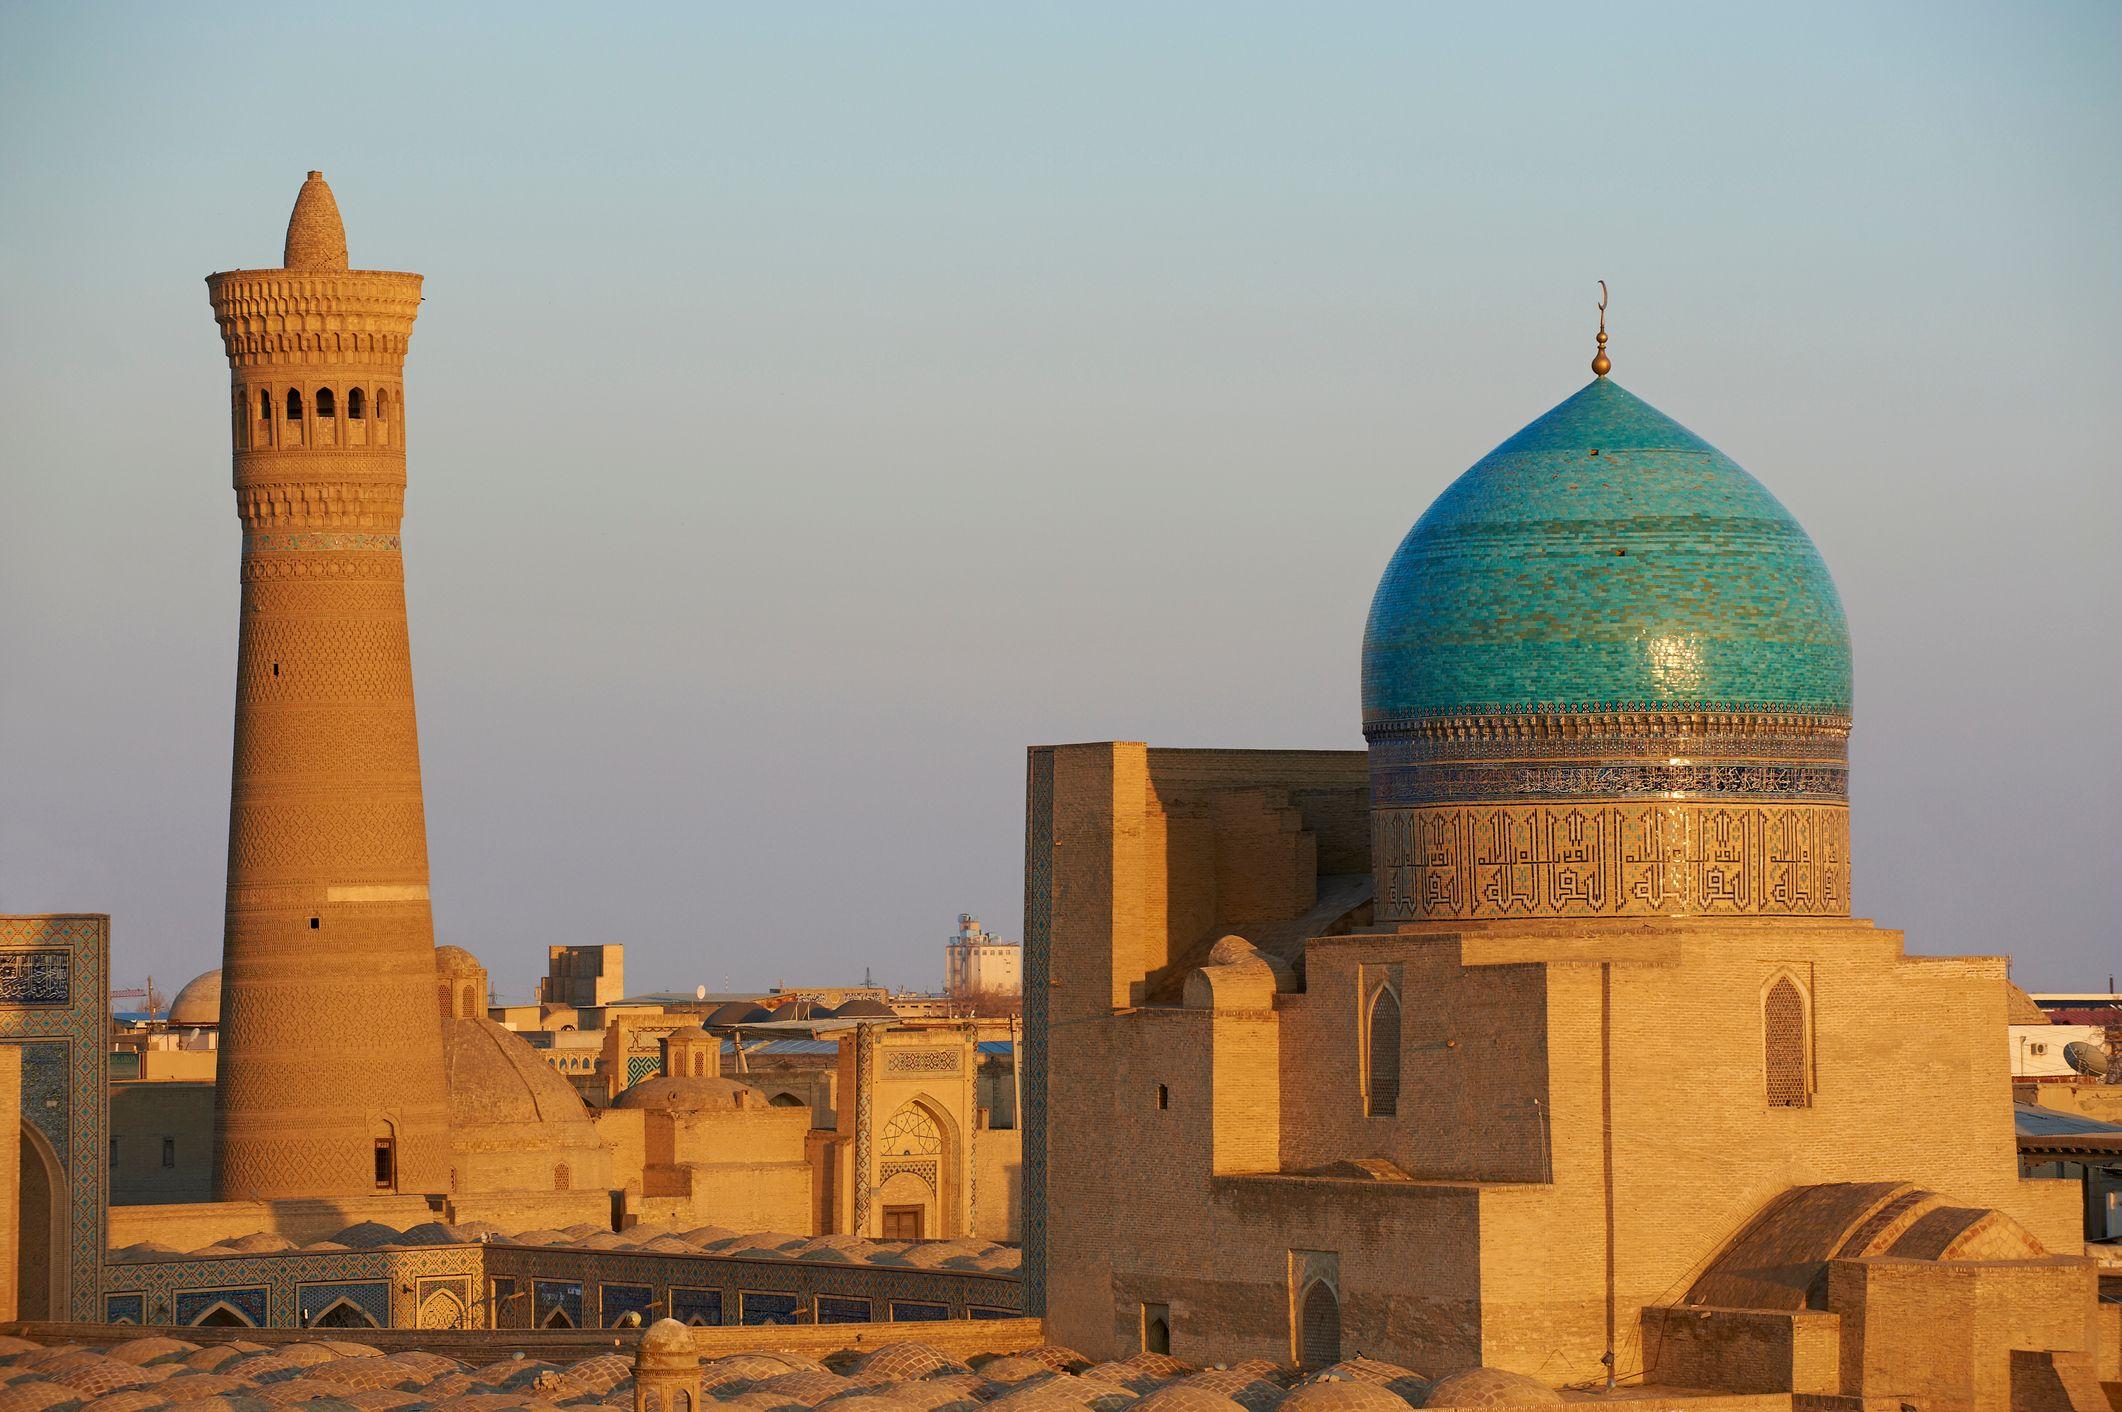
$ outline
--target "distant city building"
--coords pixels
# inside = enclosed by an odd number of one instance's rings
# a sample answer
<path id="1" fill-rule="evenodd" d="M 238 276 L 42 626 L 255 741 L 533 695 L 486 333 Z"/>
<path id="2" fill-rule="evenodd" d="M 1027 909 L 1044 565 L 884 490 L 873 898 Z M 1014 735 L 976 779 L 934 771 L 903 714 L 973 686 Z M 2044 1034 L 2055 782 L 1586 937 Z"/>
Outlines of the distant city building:
<path id="1" fill-rule="evenodd" d="M 946 995 L 961 999 L 984 995 L 1017 996 L 1022 994 L 1022 947 L 992 935 L 971 914 L 959 914 L 959 931 L 946 942 Z"/>
<path id="2" fill-rule="evenodd" d="M 2021 1081 L 2081 1081 L 2087 1077 L 2099 1077 L 2071 1064 L 2069 1052 L 2072 1044 L 2083 1046 L 2079 1054 L 2091 1056 L 2089 1062 L 2104 1067 L 2106 1031 L 2103 1025 L 2065 1022 L 2044 1009 L 2025 992 L 2007 984 L 2007 1013 L 2012 1078 Z"/>
<path id="3" fill-rule="evenodd" d="M 541 1005 L 563 1005 L 577 1009 L 596 1008 L 617 1002 L 625 995 L 623 946 L 618 944 L 549 946 L 547 975 L 539 980 L 538 999 Z"/>

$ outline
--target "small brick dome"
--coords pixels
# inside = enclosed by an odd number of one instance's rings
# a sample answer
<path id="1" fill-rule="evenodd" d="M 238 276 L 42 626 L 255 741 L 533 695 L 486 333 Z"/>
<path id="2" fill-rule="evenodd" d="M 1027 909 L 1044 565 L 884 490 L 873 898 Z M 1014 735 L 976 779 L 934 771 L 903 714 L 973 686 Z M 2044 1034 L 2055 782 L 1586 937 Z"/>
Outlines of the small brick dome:
<path id="1" fill-rule="evenodd" d="M 1562 1405 L 1563 1399 L 1555 1390 L 1525 1375 L 1488 1367 L 1477 1367 L 1459 1372 L 1439 1381 L 1431 1390 L 1423 1406 L 1438 1408 L 1515 1408 Z"/>

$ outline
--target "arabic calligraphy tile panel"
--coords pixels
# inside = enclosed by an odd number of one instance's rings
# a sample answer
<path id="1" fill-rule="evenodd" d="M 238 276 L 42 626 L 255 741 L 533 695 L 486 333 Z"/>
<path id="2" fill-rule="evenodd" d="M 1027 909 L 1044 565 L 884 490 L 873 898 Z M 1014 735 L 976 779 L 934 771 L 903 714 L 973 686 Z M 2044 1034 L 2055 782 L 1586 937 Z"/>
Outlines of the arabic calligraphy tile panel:
<path id="1" fill-rule="evenodd" d="M 1385 808 L 1373 812 L 1382 920 L 1653 915 L 1849 915 L 1849 818 L 1845 806 L 1585 801 L 1576 804 Z"/>

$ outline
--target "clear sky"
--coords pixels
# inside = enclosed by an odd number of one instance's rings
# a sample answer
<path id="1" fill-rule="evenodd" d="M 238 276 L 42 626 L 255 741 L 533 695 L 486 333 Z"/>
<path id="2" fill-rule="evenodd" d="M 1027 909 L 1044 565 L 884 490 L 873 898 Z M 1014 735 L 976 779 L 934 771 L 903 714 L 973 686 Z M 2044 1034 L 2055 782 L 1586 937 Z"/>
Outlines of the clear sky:
<path id="1" fill-rule="evenodd" d="M 116 984 L 173 983 L 218 962 L 238 586 L 223 363 L 201 277 L 272 263 L 303 171 L 323 168 L 345 214 L 353 263 L 428 276 L 409 366 L 408 578 L 438 937 L 481 954 L 504 993 L 525 991 L 548 943 L 624 941 L 634 988 L 859 979 L 933 986 L 958 911 L 1020 934 L 1024 746 L 1114 736 L 1170 745 L 1358 747 L 1357 653 L 1370 593 L 1398 538 L 1453 475 L 1588 378 L 1596 278 L 1611 282 L 1614 377 L 1748 465 L 1812 530 L 1841 586 L 1857 647 L 1856 905 L 1926 951 L 2009 951 L 2032 988 L 2097 987 L 2122 966 L 2119 478 L 2122 461 L 2122 8 L 2112 4 L 1627 5 L 104 5 L 12 2 L 0 9 L 0 909 L 112 912 Z"/>

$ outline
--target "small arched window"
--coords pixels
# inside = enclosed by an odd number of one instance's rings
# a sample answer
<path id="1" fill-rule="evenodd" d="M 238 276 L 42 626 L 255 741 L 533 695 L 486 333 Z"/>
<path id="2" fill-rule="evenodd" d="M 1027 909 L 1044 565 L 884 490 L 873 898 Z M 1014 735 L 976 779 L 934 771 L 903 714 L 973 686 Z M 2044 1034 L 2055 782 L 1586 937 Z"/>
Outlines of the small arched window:
<path id="1" fill-rule="evenodd" d="M 1401 1051 L 1401 1006 L 1391 987 L 1381 987 L 1373 997 L 1367 1023 L 1366 1113 L 1371 1116 L 1396 1116 L 1400 1079 Z"/>
<path id="2" fill-rule="evenodd" d="M 554 1191 L 566 1191 L 570 1189 L 571 1174 L 568 1165 L 563 1163 L 555 1165 L 554 1172 Z"/>
<path id="3" fill-rule="evenodd" d="M 332 417 L 336 416 L 335 407 L 335 398 L 333 390 L 329 387 L 319 388 L 316 394 L 316 405 L 317 415 L 321 417 Z"/>
<path id="4" fill-rule="evenodd" d="M 272 413 L 272 404 L 271 395 L 268 390 L 260 389 L 258 397 L 258 419 L 262 421 L 270 421 Z"/>
<path id="5" fill-rule="evenodd" d="M 1313 1369 L 1325 1367 L 1341 1361 L 1341 1332 L 1338 1300 L 1332 1288 L 1323 1280 L 1317 1280 L 1307 1289 L 1301 1307 L 1300 1362 L 1304 1367 Z"/>
<path id="6" fill-rule="evenodd" d="M 1777 978 L 1763 1001 L 1764 1055 L 1767 1103 L 1773 1107 L 1809 1107 L 1808 1027 L 1804 997 L 1789 976 Z"/>
<path id="7" fill-rule="evenodd" d="M 349 389 L 347 397 L 347 415 L 349 419 L 359 420 L 364 418 L 364 405 L 365 401 L 364 390 L 358 386 Z"/>
<path id="8" fill-rule="evenodd" d="M 298 389 L 290 388 L 287 394 L 286 407 L 286 415 L 289 420 L 300 420 L 303 416 L 303 406 L 301 393 Z"/>
<path id="9" fill-rule="evenodd" d="M 389 392 L 384 389 L 378 389 L 375 396 L 375 417 L 380 420 L 387 419 L 389 412 Z"/>

